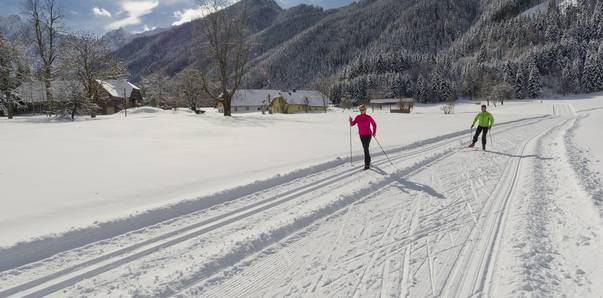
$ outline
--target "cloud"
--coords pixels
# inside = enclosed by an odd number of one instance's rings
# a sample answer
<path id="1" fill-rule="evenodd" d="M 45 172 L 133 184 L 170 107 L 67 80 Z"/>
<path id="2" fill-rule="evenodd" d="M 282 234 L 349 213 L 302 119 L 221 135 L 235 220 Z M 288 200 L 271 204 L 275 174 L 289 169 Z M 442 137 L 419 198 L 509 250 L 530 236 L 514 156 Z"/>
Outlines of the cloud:
<path id="1" fill-rule="evenodd" d="M 93 14 L 97 16 L 103 16 L 111 18 L 112 16 L 112 14 L 104 8 L 94 7 L 93 10 Z"/>
<path id="2" fill-rule="evenodd" d="M 197 19 L 202 18 L 208 14 L 208 9 L 202 6 L 199 6 L 201 7 L 191 9 L 187 9 L 181 10 L 174 12 L 173 16 L 178 19 L 178 20 L 172 23 L 173 26 L 177 26 L 194 20 Z"/>
<path id="3" fill-rule="evenodd" d="M 145 15 L 150 14 L 159 4 L 159 0 L 128 0 L 122 1 L 120 3 L 121 8 L 126 15 L 127 16 L 109 24 L 105 27 L 109 30 L 114 30 L 120 28 L 139 24 L 142 22 L 141 17 Z"/>

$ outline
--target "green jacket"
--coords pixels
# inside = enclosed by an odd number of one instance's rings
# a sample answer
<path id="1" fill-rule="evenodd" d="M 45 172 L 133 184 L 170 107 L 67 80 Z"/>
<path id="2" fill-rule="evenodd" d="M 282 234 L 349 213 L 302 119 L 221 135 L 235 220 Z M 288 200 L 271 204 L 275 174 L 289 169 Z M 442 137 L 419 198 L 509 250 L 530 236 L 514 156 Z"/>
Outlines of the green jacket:
<path id="1" fill-rule="evenodd" d="M 473 127 L 477 121 L 479 126 L 484 127 L 490 128 L 493 124 L 494 123 L 494 119 L 491 113 L 487 112 L 481 112 L 476 115 L 472 124 Z"/>

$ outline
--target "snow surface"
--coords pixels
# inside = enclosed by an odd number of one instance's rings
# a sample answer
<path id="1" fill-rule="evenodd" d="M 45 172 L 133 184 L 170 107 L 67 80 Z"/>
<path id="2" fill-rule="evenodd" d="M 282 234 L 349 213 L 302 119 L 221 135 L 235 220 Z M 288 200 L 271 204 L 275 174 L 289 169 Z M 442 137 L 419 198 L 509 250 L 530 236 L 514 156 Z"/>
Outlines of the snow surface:
<path id="1" fill-rule="evenodd" d="M 522 16 L 534 16 L 546 13 L 548 7 L 549 1 L 550 0 L 547 0 L 542 3 L 535 6 L 521 13 Z M 577 0 L 560 0 L 562 1 L 557 1 L 558 3 L 558 7 L 563 11 L 568 7 L 577 5 Z"/>
<path id="2" fill-rule="evenodd" d="M 254 113 L 225 118 L 211 110 L 204 115 L 144 108 L 123 114 L 73 122 L 50 121 L 43 117 L 0 120 L 0 154 L 10 157 L 0 162 L 0 187 L 3 199 L 0 223 L 0 296 L 165 296 L 190 297 L 338 296 L 451 297 L 490 296 L 562 296 L 601 297 L 602 267 L 601 174 L 602 141 L 597 130 L 603 120 L 603 94 L 555 100 L 506 102 L 504 107 L 490 107 L 496 120 L 488 152 L 465 148 L 470 136 L 468 127 L 480 106 L 469 103 L 458 104 L 453 115 L 443 115 L 439 105 L 418 105 L 412 115 L 375 111 L 379 143 L 385 147 L 388 156 L 381 153 L 377 142 L 372 142 L 373 170 L 361 171 L 360 143 L 353 131 L 354 165 L 349 165 L 349 131 L 346 111 L 336 109 L 325 114 L 265 115 Z"/>
<path id="3" fill-rule="evenodd" d="M 159 113 L 138 113 L 149 109 L 130 110 L 127 118 L 120 114 L 89 121 L 44 123 L 45 118 L 18 118 L 14 121 L 0 120 L 1 155 L 11 157 L 0 163 L 0 187 L 3 191 L 4 203 L 0 215 L 0 247 L 10 246 L 17 242 L 127 216 L 138 212 L 204 196 L 226 189 L 264 179 L 299 168 L 345 156 L 349 151 L 349 128 L 347 124 L 348 112 L 340 111 L 323 114 L 281 115 L 262 115 L 258 113 L 226 118 L 213 111 L 203 115 L 166 111 Z M 456 116 L 446 118 L 439 109 L 439 105 L 417 108 L 416 113 L 409 115 L 391 114 L 387 111 L 376 112 L 379 126 L 379 137 L 385 147 L 390 147 L 413 143 L 423 138 L 441 135 L 467 128 L 476 106 L 467 104 L 458 107 Z M 530 110 L 522 109 L 524 102 L 495 112 L 498 121 L 508 121 L 531 115 L 544 114 L 550 109 L 538 105 Z M 361 154 L 358 137 L 353 137 L 355 154 Z M 447 125 L 435 126 L 432 122 L 449 118 Z"/>

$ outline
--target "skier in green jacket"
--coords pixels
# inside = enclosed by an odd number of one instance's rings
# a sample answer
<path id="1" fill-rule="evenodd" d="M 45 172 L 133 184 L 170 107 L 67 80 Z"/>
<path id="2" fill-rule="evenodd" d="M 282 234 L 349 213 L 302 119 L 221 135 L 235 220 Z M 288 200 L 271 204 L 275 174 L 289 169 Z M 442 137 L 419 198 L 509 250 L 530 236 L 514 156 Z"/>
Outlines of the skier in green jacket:
<path id="1" fill-rule="evenodd" d="M 473 141 L 469 147 L 474 147 L 478 140 L 479 135 L 483 132 L 482 137 L 482 146 L 483 150 L 486 150 L 486 145 L 487 139 L 486 137 L 488 132 L 491 128 L 494 122 L 494 118 L 493 118 L 492 114 L 486 111 L 487 108 L 486 105 L 481 105 L 481 112 L 477 114 L 471 126 L 472 129 L 478 121 L 478 126 L 475 134 L 473 138 Z"/>

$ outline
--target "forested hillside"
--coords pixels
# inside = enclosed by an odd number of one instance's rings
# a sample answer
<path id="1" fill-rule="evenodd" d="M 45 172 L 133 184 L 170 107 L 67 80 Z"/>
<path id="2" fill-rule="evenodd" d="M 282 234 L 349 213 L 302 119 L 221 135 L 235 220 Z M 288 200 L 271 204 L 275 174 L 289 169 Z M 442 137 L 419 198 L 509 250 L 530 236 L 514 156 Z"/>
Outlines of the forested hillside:
<path id="1" fill-rule="evenodd" d="M 412 97 L 425 102 L 451 101 L 459 96 L 495 99 L 508 98 L 534 98 L 544 94 L 564 94 L 603 90 L 603 21 L 603 4 L 598 0 L 560 1 L 512 0 L 489 1 L 481 0 L 363 0 L 338 9 L 326 10 L 304 4 L 283 11 L 273 0 L 246 0 L 252 9 L 249 34 L 256 48 L 247 78 L 247 88 L 301 88 L 327 84 L 331 99 L 337 102 L 346 97 L 357 103 L 373 97 Z M 186 68 L 196 67 L 203 68 L 206 62 L 195 50 L 199 43 L 194 29 L 204 21 L 198 20 L 156 35 L 137 38 L 117 51 L 136 79 L 158 74 L 173 77 Z"/>

